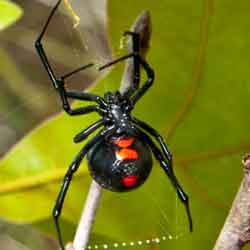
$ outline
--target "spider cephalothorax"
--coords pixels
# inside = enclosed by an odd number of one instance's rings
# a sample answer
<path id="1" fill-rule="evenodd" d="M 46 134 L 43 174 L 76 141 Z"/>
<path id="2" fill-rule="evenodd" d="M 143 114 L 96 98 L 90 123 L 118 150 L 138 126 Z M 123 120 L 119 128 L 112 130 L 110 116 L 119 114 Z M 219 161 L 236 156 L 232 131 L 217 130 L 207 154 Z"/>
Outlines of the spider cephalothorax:
<path id="1" fill-rule="evenodd" d="M 63 108 L 70 116 L 83 115 L 92 112 L 96 112 L 101 116 L 99 120 L 82 131 L 74 137 L 74 142 L 77 143 L 81 142 L 94 132 L 99 129 L 96 135 L 88 141 L 77 155 L 70 165 L 66 174 L 53 211 L 53 216 L 57 230 L 60 244 L 62 249 L 64 249 L 62 237 L 59 225 L 59 218 L 67 191 L 73 175 L 78 169 L 83 158 L 88 155 L 88 164 L 91 175 L 101 186 L 110 190 L 120 192 L 129 191 L 140 186 L 146 180 L 150 173 L 152 166 L 152 154 L 158 161 L 170 180 L 177 193 L 179 198 L 185 206 L 189 222 L 190 231 L 192 231 L 192 221 L 189 209 L 189 202 L 188 197 L 183 190 L 174 174 L 172 166 L 172 157 L 163 138 L 156 130 L 146 123 L 135 118 L 131 113 L 132 109 L 153 83 L 154 79 L 154 71 L 145 60 L 141 58 L 139 51 L 140 47 L 140 38 L 138 34 L 128 31 L 124 35 L 131 35 L 133 43 L 133 52 L 114 61 L 107 63 L 98 69 L 101 70 L 121 61 L 132 57 L 134 61 L 134 76 L 133 83 L 129 89 L 122 94 L 118 91 L 114 93 L 108 92 L 102 97 L 89 93 L 77 91 L 70 91 L 65 88 L 65 79 L 78 72 L 94 65 L 91 63 L 79 68 L 61 77 L 57 77 L 52 69 L 42 44 L 42 39 L 50 21 L 61 1 L 59 0 L 56 5 L 52 10 L 46 23 L 40 35 L 36 41 L 35 46 L 43 64 L 55 88 L 59 93 L 62 103 Z M 91 101 L 96 104 L 73 109 L 69 102 L 69 98 L 85 101 Z M 147 77 L 146 81 L 140 86 L 140 66 L 145 70 Z"/>
<path id="2" fill-rule="evenodd" d="M 124 97 L 118 92 L 113 93 L 109 92 L 107 92 L 104 97 L 107 103 L 107 105 L 104 111 L 104 115 L 103 117 L 105 121 L 111 123 L 119 125 L 119 129 L 131 126 L 131 118 L 130 114 L 133 107 L 129 100 L 125 97 Z"/>

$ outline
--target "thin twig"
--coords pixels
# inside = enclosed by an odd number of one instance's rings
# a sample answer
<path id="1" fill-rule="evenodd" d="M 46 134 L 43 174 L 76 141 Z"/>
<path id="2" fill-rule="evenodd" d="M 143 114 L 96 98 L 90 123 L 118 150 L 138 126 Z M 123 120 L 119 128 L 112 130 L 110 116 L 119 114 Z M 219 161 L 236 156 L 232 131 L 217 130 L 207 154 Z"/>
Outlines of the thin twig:
<path id="1" fill-rule="evenodd" d="M 89 239 L 89 234 L 90 236 L 92 226 L 94 223 L 96 213 L 102 194 L 102 188 L 94 181 L 92 181 L 88 195 L 85 204 L 79 223 L 75 236 L 73 244 L 73 247 L 71 243 L 66 246 L 67 250 L 73 249 L 78 250 L 82 250 L 87 248 L 87 246 Z"/>
<path id="2" fill-rule="evenodd" d="M 66 248 L 68 250 L 83 250 L 87 249 L 89 238 L 93 224 L 95 219 L 95 215 L 101 198 L 102 193 L 102 189 L 94 180 L 92 182 L 79 223 L 75 236 L 73 243 L 69 243 Z M 149 43 L 151 32 L 151 22 L 149 12 L 145 11 L 136 19 L 134 24 L 130 30 L 140 34 L 141 46 L 141 56 L 144 58 L 146 54 L 149 47 Z M 128 87 L 132 84 L 133 80 L 133 60 L 128 60 L 125 69 L 122 82 L 121 81 L 120 92 L 122 93 L 126 91 Z M 131 53 L 132 45 L 131 39 L 128 44 L 128 49 Z"/>
<path id="3" fill-rule="evenodd" d="M 219 237 L 215 245 L 214 250 L 238 250 L 242 249 L 245 244 L 250 241 L 250 155 L 247 155 L 243 158 L 242 162 L 244 166 L 244 176 L 241 185 L 233 203 L 232 207 L 227 218 Z"/>

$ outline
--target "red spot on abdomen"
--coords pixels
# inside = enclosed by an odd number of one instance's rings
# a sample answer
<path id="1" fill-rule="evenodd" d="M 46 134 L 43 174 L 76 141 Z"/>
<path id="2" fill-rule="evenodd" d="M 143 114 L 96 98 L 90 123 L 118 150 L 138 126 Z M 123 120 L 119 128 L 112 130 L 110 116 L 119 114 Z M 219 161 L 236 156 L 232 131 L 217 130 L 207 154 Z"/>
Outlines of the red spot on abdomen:
<path id="1" fill-rule="evenodd" d="M 134 138 L 119 138 L 113 141 L 115 142 L 112 142 L 121 148 L 127 148 L 133 144 L 134 140 Z"/>
<path id="2" fill-rule="evenodd" d="M 120 150 L 119 149 L 116 153 L 116 157 L 117 155 L 118 160 L 137 160 L 138 158 L 138 154 L 136 150 L 128 148 L 124 148 Z"/>
<path id="3" fill-rule="evenodd" d="M 137 182 L 137 176 L 127 176 L 123 177 L 122 181 L 124 186 L 128 188 L 135 186 Z"/>

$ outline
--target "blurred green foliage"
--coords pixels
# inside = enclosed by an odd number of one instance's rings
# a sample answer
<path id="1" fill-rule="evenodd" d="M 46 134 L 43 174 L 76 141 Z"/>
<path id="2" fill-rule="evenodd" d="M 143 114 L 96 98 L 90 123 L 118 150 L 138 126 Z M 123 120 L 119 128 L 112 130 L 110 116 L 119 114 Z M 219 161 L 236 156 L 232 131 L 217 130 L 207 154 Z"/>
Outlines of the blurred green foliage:
<path id="1" fill-rule="evenodd" d="M 249 62 L 248 53 L 250 46 L 248 11 L 250 3 L 242 0 L 237 2 L 229 0 L 196 2 L 177 0 L 165 0 L 160 3 L 151 0 L 137 1 L 128 0 L 125 5 L 122 1 L 110 0 L 108 4 L 110 40 L 116 49 L 118 45 L 123 31 L 128 29 L 138 14 L 146 8 L 151 12 L 153 23 L 153 33 L 150 52 L 147 58 L 156 72 L 156 81 L 152 88 L 138 104 L 133 114 L 155 127 L 167 140 L 170 148 L 174 155 L 174 166 L 178 178 L 189 195 L 194 222 L 194 233 L 188 234 L 186 217 L 183 207 L 178 201 L 165 175 L 156 162 L 153 171 L 146 184 L 141 188 L 129 194 L 104 193 L 94 228 L 94 233 L 119 242 L 141 240 L 163 235 L 179 236 L 177 240 L 167 240 L 156 246 L 143 245 L 142 249 L 211 249 L 222 225 L 242 176 L 240 165 L 242 155 L 250 149 L 248 131 L 250 103 L 249 98 L 250 91 Z M 18 143 L 1 162 L 0 215 L 16 221 L 36 223 L 49 217 L 62 179 L 68 165 L 83 145 L 73 145 L 72 140 L 74 135 L 98 119 L 96 115 L 72 118 L 63 113 L 43 124 Z M 73 182 L 66 200 L 62 216 L 67 223 L 76 224 L 91 181 L 84 160 L 82 166 Z M 103 95 L 103 89 L 118 89 L 124 65 L 120 64 L 90 91 Z M 91 242 L 97 242 L 95 236 Z"/>
<path id="2" fill-rule="evenodd" d="M 16 20 L 20 18 L 22 14 L 22 10 L 17 5 L 10 1 L 5 0 L 1 0 L 0 3 L 0 31 L 6 28 L 15 22 Z"/>

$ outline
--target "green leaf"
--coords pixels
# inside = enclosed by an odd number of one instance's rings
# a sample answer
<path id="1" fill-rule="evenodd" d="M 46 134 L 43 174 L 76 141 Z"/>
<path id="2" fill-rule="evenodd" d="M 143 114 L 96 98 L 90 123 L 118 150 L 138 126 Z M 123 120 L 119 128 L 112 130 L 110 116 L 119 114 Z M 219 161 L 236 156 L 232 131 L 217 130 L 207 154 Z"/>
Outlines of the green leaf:
<path id="1" fill-rule="evenodd" d="M 106 235 L 120 243 L 147 239 L 165 236 L 178 236 L 178 239 L 165 240 L 156 249 L 211 249 L 222 225 L 240 181 L 242 174 L 240 163 L 243 153 L 250 149 L 249 137 L 250 111 L 249 95 L 250 91 L 249 60 L 248 54 L 250 43 L 248 10 L 250 4 L 244 0 L 236 1 L 222 0 L 218 2 L 207 0 L 198 2 L 179 0 L 165 0 L 158 3 L 149 0 L 141 1 L 127 0 L 125 5 L 122 1 L 110 0 L 108 8 L 109 13 L 110 35 L 113 46 L 117 48 L 123 31 L 129 28 L 138 14 L 146 8 L 151 12 L 153 23 L 153 34 L 150 52 L 147 59 L 156 72 L 156 80 L 154 85 L 138 104 L 133 114 L 153 126 L 165 137 L 174 156 L 174 166 L 177 177 L 189 196 L 194 223 L 194 233 L 189 234 L 185 211 L 176 196 L 163 172 L 155 161 L 153 171 L 147 182 L 142 188 L 128 194 L 118 194 L 105 191 L 95 223 L 94 232 L 101 235 L 104 230 Z M 0 214 L 13 220 L 25 222 L 37 221 L 50 215 L 63 174 L 74 157 L 83 145 L 75 145 L 71 142 L 74 135 L 96 120 L 96 115 L 73 118 L 60 114 L 31 133 L 12 149 L 1 163 L 0 189 L 1 197 Z M 65 204 L 62 217 L 76 224 L 90 183 L 90 178 L 84 161 L 78 174 L 70 188 Z M 92 90 L 98 94 L 103 94 L 104 90 L 118 88 L 124 65 L 120 64 Z M 151 245 L 144 245 L 143 249 L 152 249 Z"/>
<path id="2" fill-rule="evenodd" d="M 0 31 L 6 28 L 15 22 L 21 17 L 22 13 L 22 9 L 12 2 L 5 0 L 1 0 L 0 3 Z"/>

